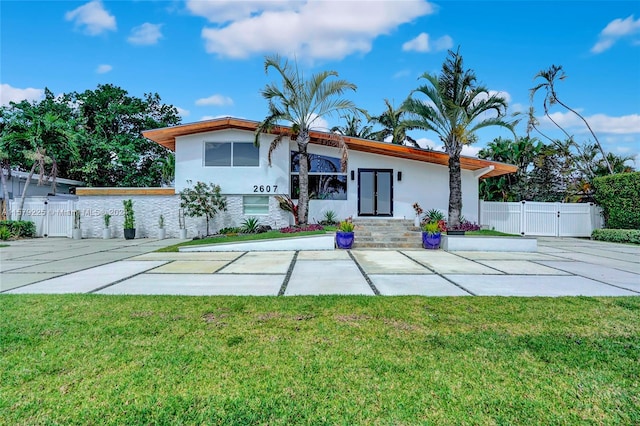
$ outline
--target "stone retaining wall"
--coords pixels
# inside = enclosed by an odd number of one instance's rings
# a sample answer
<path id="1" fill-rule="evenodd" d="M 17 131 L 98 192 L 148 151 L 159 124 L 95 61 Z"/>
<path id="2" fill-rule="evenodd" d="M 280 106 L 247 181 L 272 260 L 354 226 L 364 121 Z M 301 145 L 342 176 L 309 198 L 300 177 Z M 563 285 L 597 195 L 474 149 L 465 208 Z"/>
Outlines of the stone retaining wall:
<path id="1" fill-rule="evenodd" d="M 135 191 L 131 189 L 118 191 L 114 188 L 101 188 L 93 190 L 78 192 L 77 208 L 81 214 L 82 238 L 102 238 L 104 226 L 103 214 L 107 213 L 111 214 L 110 230 L 112 238 L 124 238 L 123 232 L 124 212 L 123 200 L 131 199 L 133 203 L 136 233 L 136 238 L 157 238 L 159 231 L 158 221 L 161 213 L 164 217 L 164 226 L 167 238 L 179 238 L 179 226 L 178 217 L 180 209 L 180 195 L 164 195 L 143 190 Z M 243 215 L 243 195 L 227 195 L 227 211 L 219 213 L 209 227 L 209 233 L 213 234 L 221 228 L 240 226 L 243 220 L 250 216 L 257 217 L 261 224 L 279 228 L 288 226 L 293 219 L 290 213 L 281 210 L 275 198 L 271 196 L 269 202 L 269 215 Z M 204 218 L 193 218 L 186 216 L 185 221 L 188 238 L 206 235 L 206 222 Z"/>

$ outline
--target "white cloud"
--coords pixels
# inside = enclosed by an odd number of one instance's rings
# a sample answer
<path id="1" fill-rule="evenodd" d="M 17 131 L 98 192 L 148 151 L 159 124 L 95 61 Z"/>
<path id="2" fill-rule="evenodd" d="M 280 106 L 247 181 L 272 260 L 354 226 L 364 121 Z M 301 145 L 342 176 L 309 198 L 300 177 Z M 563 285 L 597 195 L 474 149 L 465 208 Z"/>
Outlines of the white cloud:
<path id="1" fill-rule="evenodd" d="M 313 114 L 311 119 L 310 128 L 313 130 L 328 132 L 330 128 L 328 121 L 322 117 L 318 116 L 315 114 Z"/>
<path id="2" fill-rule="evenodd" d="M 214 94 L 214 95 L 196 100 L 195 104 L 199 106 L 208 106 L 206 105 L 220 106 L 233 105 L 233 100 L 229 97 L 218 94 Z"/>
<path id="3" fill-rule="evenodd" d="M 612 21 L 601 31 L 598 42 L 592 47 L 591 52 L 596 54 L 604 52 L 610 48 L 620 39 L 640 32 L 640 18 L 634 21 L 634 16 L 632 15 L 624 19 L 619 18 Z"/>
<path id="4" fill-rule="evenodd" d="M 96 73 L 100 74 L 104 74 L 109 72 L 114 68 L 110 65 L 106 64 L 102 64 L 98 66 L 96 70 Z"/>
<path id="5" fill-rule="evenodd" d="M 613 117 L 602 114 L 595 114 L 585 118 L 595 133 L 618 134 L 633 134 L 640 133 L 640 114 L 633 114 L 617 117 Z M 588 129 L 582 120 L 574 114 L 570 112 L 557 112 L 550 114 L 552 119 L 571 134 L 573 132 L 584 133 L 588 133 Z M 547 128 L 556 128 L 546 116 L 538 117 L 540 124 Z"/>
<path id="6" fill-rule="evenodd" d="M 64 14 L 67 21 L 74 21 L 76 27 L 84 27 L 84 31 L 90 35 L 98 35 L 106 31 L 116 31 L 116 18 L 106 10 L 100 0 L 94 0 Z"/>
<path id="7" fill-rule="evenodd" d="M 27 88 L 23 89 L 13 87 L 8 84 L 0 84 L 0 105 L 9 105 L 10 102 L 19 102 L 24 100 L 31 101 L 36 101 L 44 99 L 44 89 Z"/>
<path id="8" fill-rule="evenodd" d="M 402 45 L 402 51 L 430 52 L 431 50 L 440 51 L 450 49 L 453 45 L 453 41 L 451 37 L 446 35 L 435 40 L 431 44 L 430 41 L 429 34 L 423 32 L 413 39 L 406 42 Z"/>
<path id="9" fill-rule="evenodd" d="M 393 74 L 392 78 L 396 79 L 405 77 L 410 76 L 411 72 L 409 69 L 403 69 L 405 70 L 401 70 Z"/>
<path id="10" fill-rule="evenodd" d="M 151 45 L 156 44 L 162 36 L 161 30 L 162 24 L 143 23 L 142 25 L 133 28 L 130 35 L 127 39 L 129 43 L 136 45 Z"/>
<path id="11" fill-rule="evenodd" d="M 402 45 L 402 51 L 408 51 L 427 52 L 430 50 L 429 43 L 429 35 L 423 32 L 413 39 L 406 42 Z"/>
<path id="12" fill-rule="evenodd" d="M 186 109 L 178 107 L 176 107 L 177 110 L 179 115 L 184 118 L 190 115 L 190 111 Z"/>
<path id="13" fill-rule="evenodd" d="M 383 34 L 389 34 L 400 25 L 411 21 L 420 16 L 433 13 L 434 7 L 425 0 L 407 0 L 399 2 L 381 1 L 370 2 L 358 1 L 315 1 L 293 2 L 271 1 L 251 1 L 235 2 L 225 1 L 207 2 L 189 0 L 186 7 L 194 14 L 206 17 L 209 21 L 219 24 L 214 27 L 205 27 L 202 32 L 207 52 L 233 58 L 246 58 L 253 54 L 278 52 L 286 56 L 295 55 L 299 58 L 322 59 L 341 59 L 353 53 L 366 53 L 370 51 L 374 39 Z"/>
<path id="14" fill-rule="evenodd" d="M 471 157 L 477 157 L 479 152 L 482 148 L 483 147 L 471 145 L 463 145 L 461 152 L 461 155 Z M 437 151 L 446 152 L 443 144 L 435 145 L 437 144 L 433 143 L 433 150 Z"/>

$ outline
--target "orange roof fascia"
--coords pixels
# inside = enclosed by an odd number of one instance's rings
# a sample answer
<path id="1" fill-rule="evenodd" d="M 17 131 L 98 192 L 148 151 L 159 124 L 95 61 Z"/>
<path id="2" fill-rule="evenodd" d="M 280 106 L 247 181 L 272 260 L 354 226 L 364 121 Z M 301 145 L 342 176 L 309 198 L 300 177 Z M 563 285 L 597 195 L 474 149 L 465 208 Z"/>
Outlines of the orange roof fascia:
<path id="1" fill-rule="evenodd" d="M 175 152 L 175 141 L 177 137 L 185 136 L 200 133 L 230 129 L 234 129 L 255 132 L 259 124 L 258 122 L 229 117 L 151 130 L 142 131 L 143 136 Z M 352 137 L 342 136 L 349 150 L 357 151 L 448 166 L 449 155 L 443 152 L 433 151 Z M 493 169 L 484 174 L 482 178 L 497 176 L 517 172 L 517 166 L 471 157 L 461 156 L 460 160 L 461 168 L 474 171 L 493 166 Z M 310 131 L 311 143 L 323 145 L 333 145 L 325 142 L 332 139 L 326 132 Z M 269 132 L 276 135 L 289 132 L 290 128 L 283 126 L 276 126 Z"/>

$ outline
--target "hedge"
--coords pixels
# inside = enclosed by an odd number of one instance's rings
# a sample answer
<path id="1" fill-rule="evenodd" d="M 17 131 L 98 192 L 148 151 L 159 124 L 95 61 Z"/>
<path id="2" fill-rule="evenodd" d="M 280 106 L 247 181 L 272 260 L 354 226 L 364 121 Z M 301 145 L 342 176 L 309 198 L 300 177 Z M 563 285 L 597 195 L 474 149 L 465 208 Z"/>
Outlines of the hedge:
<path id="1" fill-rule="evenodd" d="M 640 172 L 634 172 L 632 173 L 624 173 L 595 178 L 593 181 L 593 186 L 595 190 L 594 198 L 598 205 L 603 209 L 603 213 L 605 220 L 605 227 L 612 229 L 640 229 Z"/>
<path id="2" fill-rule="evenodd" d="M 592 233 L 592 239 L 596 240 L 620 243 L 627 243 L 640 244 L 640 230 L 620 229 L 595 229 Z"/>
<path id="3" fill-rule="evenodd" d="M 5 227 L 10 231 L 11 237 L 16 238 L 31 238 L 36 236 L 36 230 L 35 223 L 31 221 L 22 221 L 6 220 L 2 220 L 0 223 L 0 227 Z"/>

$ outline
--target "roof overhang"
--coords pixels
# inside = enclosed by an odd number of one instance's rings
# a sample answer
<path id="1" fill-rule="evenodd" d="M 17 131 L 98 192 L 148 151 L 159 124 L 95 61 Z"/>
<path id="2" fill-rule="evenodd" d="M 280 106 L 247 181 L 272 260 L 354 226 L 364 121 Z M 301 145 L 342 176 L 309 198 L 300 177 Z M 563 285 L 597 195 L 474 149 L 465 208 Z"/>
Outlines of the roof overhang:
<path id="1" fill-rule="evenodd" d="M 255 132 L 258 127 L 259 122 L 229 117 L 216 119 L 150 130 L 142 132 L 143 136 L 175 152 L 175 142 L 177 137 L 186 136 L 201 133 L 231 129 Z M 346 136 L 342 136 L 349 150 L 418 161 L 446 166 L 448 166 L 449 157 L 447 153 L 400 145 Z M 483 178 L 498 176 L 516 172 L 518 168 L 513 165 L 486 160 L 473 157 L 460 156 L 460 164 L 462 169 L 477 172 L 478 177 Z M 336 134 L 317 131 L 310 131 L 311 143 L 323 145 L 332 145 L 331 141 L 336 139 Z M 290 128 L 283 126 L 277 126 L 272 129 L 270 134 L 278 135 L 284 133 L 290 133 Z"/>

